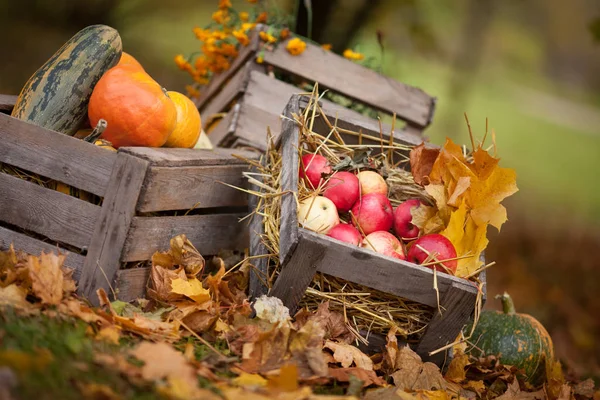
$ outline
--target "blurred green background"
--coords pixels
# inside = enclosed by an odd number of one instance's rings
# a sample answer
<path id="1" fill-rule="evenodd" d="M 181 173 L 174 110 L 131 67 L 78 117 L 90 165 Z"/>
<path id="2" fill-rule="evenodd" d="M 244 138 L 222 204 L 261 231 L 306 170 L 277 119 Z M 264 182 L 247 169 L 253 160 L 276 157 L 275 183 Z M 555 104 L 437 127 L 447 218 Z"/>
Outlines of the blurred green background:
<path id="1" fill-rule="evenodd" d="M 470 142 L 463 114 L 466 112 L 478 138 L 484 134 L 486 117 L 496 133 L 501 165 L 517 170 L 519 192 L 507 201 L 509 220 L 498 234 L 491 230 L 487 258 L 498 262 L 489 272 L 487 308 L 500 308 L 493 296 L 506 290 L 514 297 L 518 310 L 532 314 L 549 329 L 563 363 L 576 375 L 600 377 L 600 301 L 597 294 L 600 287 L 600 129 L 600 42 L 595 40 L 592 27 L 600 25 L 600 2 L 596 0 L 363 0 L 313 0 L 313 38 L 321 43 L 331 43 L 338 53 L 349 47 L 373 58 L 384 74 L 424 90 L 438 99 L 436 115 L 426 134 L 433 142 L 442 145 L 446 136 L 460 143 Z M 178 54 L 190 54 L 200 48 L 191 28 L 208 24 L 218 0 L 180 0 L 169 2 L 154 0 L 0 0 L 0 32 L 4 38 L 0 66 L 0 93 L 16 95 L 29 76 L 81 27 L 102 22 L 119 30 L 126 51 L 136 57 L 156 80 L 169 89 L 181 91 L 191 82 L 188 74 L 177 69 L 172 59 Z M 298 2 L 269 0 L 269 4 L 291 13 Z M 299 23 L 293 30 L 306 34 L 306 11 L 300 6 Z M 231 1 L 239 11 L 250 6 L 246 0 Z M 377 40 L 377 31 L 382 39 L 384 57 Z"/>

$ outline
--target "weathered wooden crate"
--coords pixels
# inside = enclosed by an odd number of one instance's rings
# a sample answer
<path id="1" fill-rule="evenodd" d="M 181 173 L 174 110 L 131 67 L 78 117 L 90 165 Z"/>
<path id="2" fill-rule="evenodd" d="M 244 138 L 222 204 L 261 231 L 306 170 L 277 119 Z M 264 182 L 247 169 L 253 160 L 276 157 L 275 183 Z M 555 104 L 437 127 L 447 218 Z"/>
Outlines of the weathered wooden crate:
<path id="1" fill-rule="evenodd" d="M 36 126 L 0 112 L 0 165 L 15 167 L 38 176 L 58 181 L 95 196 L 96 202 L 87 201 L 0 171 L 0 249 L 7 249 L 12 242 L 16 248 L 31 253 L 61 249 L 68 252 L 65 264 L 75 269 L 74 275 L 78 282 L 78 291 L 93 302 L 97 300 L 96 289 L 103 288 L 110 294 L 110 287 L 116 290 L 120 299 L 127 301 L 143 295 L 149 274 L 148 268 L 123 268 L 150 259 L 155 251 L 168 249 L 170 238 L 184 233 L 203 255 L 215 255 L 222 249 L 244 251 L 248 245 L 247 225 L 240 225 L 239 219 L 247 214 L 247 196 L 242 191 L 227 187 L 223 182 L 242 188 L 246 184 L 242 174 L 248 165 L 232 156 L 232 152 L 249 157 L 255 156 L 240 150 L 222 149 L 208 150 L 129 147 L 113 152 L 75 138 Z M 16 98 L 11 96 L 0 96 L 0 110 L 9 113 Z"/>
<path id="2" fill-rule="evenodd" d="M 282 154 L 282 206 L 279 234 L 279 260 L 281 267 L 279 275 L 270 290 L 264 285 L 268 262 L 266 258 L 256 258 L 256 272 L 250 276 L 250 294 L 253 299 L 265 293 L 280 298 L 292 313 L 296 311 L 300 302 L 316 273 L 322 273 L 436 308 L 438 307 L 438 296 L 433 286 L 434 279 L 432 269 L 392 258 L 335 240 L 327 236 L 299 227 L 297 215 L 297 202 L 299 157 L 298 152 L 299 128 L 292 118 L 292 114 L 300 114 L 307 105 L 303 98 L 297 95 L 292 97 L 283 113 L 284 117 L 282 131 L 276 146 Z M 443 273 L 437 273 L 437 284 L 439 292 L 439 307 L 443 313 L 435 312 L 415 350 L 423 359 L 442 364 L 447 356 L 447 351 L 439 352 L 431 357 L 429 353 L 454 341 L 475 310 L 478 291 L 475 283 Z M 269 253 L 259 239 L 264 232 L 262 218 L 253 217 L 250 227 L 250 255 L 259 256 Z M 349 122 L 338 120 L 339 127 L 349 129 L 355 132 L 362 131 L 365 136 L 379 137 L 380 131 L 367 119 Z M 414 146 L 414 137 L 395 131 L 393 141 Z M 331 130 L 315 119 L 314 131 L 326 135 Z M 362 139 L 362 145 L 373 145 L 373 154 L 377 153 L 378 142 Z M 346 143 L 356 143 L 356 138 L 340 132 Z M 374 338 L 371 351 L 386 341 Z M 485 302 L 485 271 L 481 271 L 480 278 L 484 283 L 483 302 Z M 335 117 L 325 107 L 322 111 L 330 120 Z M 253 205 L 256 199 L 253 195 L 250 200 Z"/>
<path id="3" fill-rule="evenodd" d="M 301 55 L 293 56 L 285 49 L 286 41 L 282 42 L 272 51 L 264 51 L 264 60 L 260 65 L 256 60 L 260 44 L 257 32 L 266 27 L 258 25 L 252 35 L 250 44 L 242 48 L 238 56 L 228 70 L 214 77 L 196 101 L 202 116 L 203 127 L 214 144 L 224 147 L 252 147 L 264 151 L 266 147 L 266 126 L 270 127 L 273 134 L 278 135 L 281 129 L 280 115 L 292 95 L 307 91 L 275 77 L 275 72 L 285 77 L 288 82 L 318 82 L 320 90 L 327 89 L 388 115 L 396 114 L 397 120 L 396 129 L 418 135 L 432 122 L 437 100 L 420 89 L 404 84 L 309 43 Z M 323 100 L 323 105 L 337 113 L 339 118 L 347 121 L 366 118 L 363 114 L 327 100 Z M 384 124 L 384 131 L 389 131 L 391 126 Z M 401 129 L 403 120 L 406 125 Z M 220 114 L 221 118 L 215 119 Z"/>

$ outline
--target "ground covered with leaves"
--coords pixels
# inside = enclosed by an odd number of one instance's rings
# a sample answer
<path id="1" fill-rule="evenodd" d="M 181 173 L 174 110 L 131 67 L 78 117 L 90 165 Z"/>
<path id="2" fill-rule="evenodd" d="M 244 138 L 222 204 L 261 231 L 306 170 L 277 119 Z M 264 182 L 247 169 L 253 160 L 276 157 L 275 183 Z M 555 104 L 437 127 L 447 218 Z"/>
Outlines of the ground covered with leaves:
<path id="1" fill-rule="evenodd" d="M 600 399 L 592 381 L 565 382 L 559 363 L 549 365 L 547 382 L 541 387 L 533 388 L 524 383 L 517 369 L 502 364 L 493 356 L 477 359 L 465 354 L 465 348 L 455 347 L 453 359 L 441 370 L 433 363 L 425 362 L 408 347 L 398 343 L 394 330 L 390 330 L 384 351 L 369 356 L 356 347 L 343 315 L 330 311 L 326 301 L 315 312 L 301 311 L 292 318 L 281 304 L 273 298 L 262 297 L 252 309 L 245 295 L 248 265 L 229 271 L 222 259 L 216 258 L 207 263 L 183 235 L 173 238 L 170 251 L 154 254 L 147 298 L 131 303 L 112 301 L 102 289 L 97 292 L 100 306 L 94 307 L 74 294 L 76 289 L 71 270 L 63 267 L 64 255 L 44 254 L 37 257 L 11 250 L 0 254 L 0 399 L 156 399 L 318 399 L 322 398 L 407 399 L 493 398 L 562 399 Z"/>

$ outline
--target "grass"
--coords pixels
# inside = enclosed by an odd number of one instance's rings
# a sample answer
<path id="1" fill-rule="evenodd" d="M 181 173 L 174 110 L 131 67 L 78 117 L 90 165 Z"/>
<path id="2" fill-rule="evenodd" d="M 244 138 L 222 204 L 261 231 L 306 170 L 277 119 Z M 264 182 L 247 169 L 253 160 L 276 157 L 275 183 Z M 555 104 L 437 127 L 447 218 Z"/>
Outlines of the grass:
<path id="1" fill-rule="evenodd" d="M 0 367 L 7 366 L 15 372 L 18 378 L 18 386 L 15 390 L 16 398 L 41 400 L 50 399 L 78 400 L 84 397 L 77 385 L 94 383 L 107 386 L 124 399 L 140 400 L 161 398 L 150 385 L 135 386 L 117 371 L 94 363 L 94 354 L 101 353 L 113 354 L 120 353 L 135 345 L 138 341 L 130 337 L 123 337 L 119 346 L 96 340 L 87 334 L 88 325 L 81 321 L 68 318 L 51 318 L 44 316 L 22 317 L 9 310 L 0 313 Z M 200 360 L 209 355 L 209 349 L 198 343 L 194 343 L 196 358 Z M 211 389 L 211 382 L 199 377 L 199 386 Z"/>

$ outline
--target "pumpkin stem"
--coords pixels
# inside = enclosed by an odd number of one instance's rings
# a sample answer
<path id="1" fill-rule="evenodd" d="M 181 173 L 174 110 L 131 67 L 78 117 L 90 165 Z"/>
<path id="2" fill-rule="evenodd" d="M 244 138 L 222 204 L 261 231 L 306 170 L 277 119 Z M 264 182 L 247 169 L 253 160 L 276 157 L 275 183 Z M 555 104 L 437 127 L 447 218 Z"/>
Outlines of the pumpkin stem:
<path id="1" fill-rule="evenodd" d="M 90 143 L 94 143 L 102 134 L 107 127 L 107 121 L 103 119 L 99 119 L 99 120 L 96 126 L 90 134 L 83 139 L 85 141 Z"/>
<path id="2" fill-rule="evenodd" d="M 497 299 L 500 299 L 502 303 L 502 306 L 504 314 L 512 315 L 516 314 L 514 303 L 510 295 L 506 292 L 505 291 L 502 295 L 498 295 L 494 297 Z"/>

